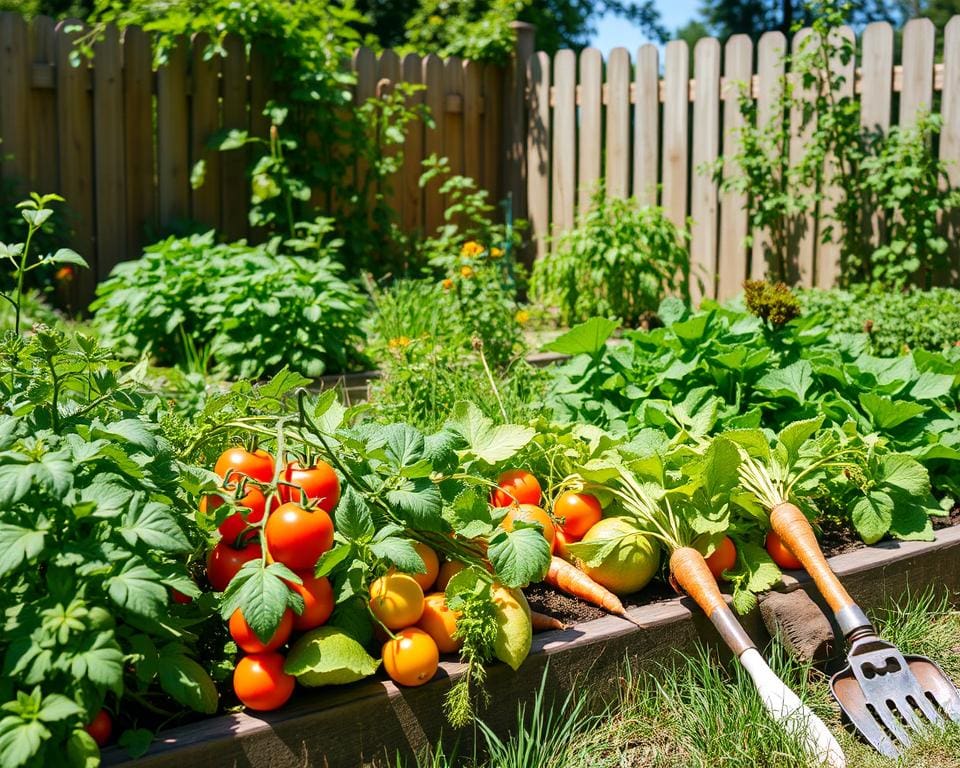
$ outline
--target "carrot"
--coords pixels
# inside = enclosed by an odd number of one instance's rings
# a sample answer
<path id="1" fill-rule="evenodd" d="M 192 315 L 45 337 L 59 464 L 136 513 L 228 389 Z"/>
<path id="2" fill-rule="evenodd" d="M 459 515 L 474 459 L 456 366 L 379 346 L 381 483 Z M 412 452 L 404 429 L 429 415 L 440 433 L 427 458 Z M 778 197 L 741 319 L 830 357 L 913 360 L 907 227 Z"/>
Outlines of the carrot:
<path id="1" fill-rule="evenodd" d="M 706 561 L 700 552 L 690 547 L 681 547 L 672 552 L 669 564 L 671 575 L 684 592 L 692 598 L 709 618 L 716 609 L 727 608 L 724 599 Z"/>
<path id="2" fill-rule="evenodd" d="M 533 611 L 531 611 L 531 620 L 532 626 L 534 633 L 553 630 L 561 630 L 565 629 L 565 625 L 555 617 Z"/>
<path id="3" fill-rule="evenodd" d="M 611 613 L 626 619 L 632 621 L 618 597 L 577 568 L 559 557 L 553 555 L 550 566 L 544 581 L 548 584 L 585 601 L 598 606 Z"/>

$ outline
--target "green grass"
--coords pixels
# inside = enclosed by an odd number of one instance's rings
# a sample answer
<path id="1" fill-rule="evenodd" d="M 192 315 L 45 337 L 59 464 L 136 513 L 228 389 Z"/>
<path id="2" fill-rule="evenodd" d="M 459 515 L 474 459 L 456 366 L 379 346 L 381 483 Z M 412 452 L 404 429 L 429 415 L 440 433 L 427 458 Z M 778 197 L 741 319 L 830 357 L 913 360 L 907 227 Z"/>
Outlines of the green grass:
<path id="1" fill-rule="evenodd" d="M 407 768 L 594 768 L 808 768 L 813 766 L 798 743 L 768 718 L 746 673 L 737 665 L 721 665 L 713 654 L 704 650 L 653 671 L 635 673 L 627 669 L 621 677 L 618 694 L 599 716 L 589 714 L 583 691 L 550 707 L 543 685 L 530 708 L 519 711 L 512 737 L 503 741 L 480 723 L 477 730 L 483 759 L 470 759 L 436 752 L 424 756 Z M 840 724 L 839 712 L 829 692 L 828 679 L 819 671 L 793 663 L 776 646 L 769 654 L 771 665 L 833 729 L 843 748 L 850 768 L 960 768 L 960 726 L 941 732 L 931 731 L 897 761 L 886 759 L 861 742 Z M 881 634 L 906 652 L 931 656 L 955 681 L 960 680 L 960 611 L 952 610 L 946 598 L 925 593 L 873 614 Z"/>

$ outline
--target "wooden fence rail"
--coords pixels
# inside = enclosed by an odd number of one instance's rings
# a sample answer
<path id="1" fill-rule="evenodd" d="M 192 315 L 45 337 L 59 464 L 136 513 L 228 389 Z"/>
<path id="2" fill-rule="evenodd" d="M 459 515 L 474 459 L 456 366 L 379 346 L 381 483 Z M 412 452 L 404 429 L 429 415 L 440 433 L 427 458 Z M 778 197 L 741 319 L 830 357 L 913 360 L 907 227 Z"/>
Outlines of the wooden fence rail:
<path id="1" fill-rule="evenodd" d="M 698 169 L 736 151 L 738 83 L 748 83 L 762 120 L 773 113 L 788 40 L 779 32 L 766 33 L 755 45 L 746 35 L 733 36 L 723 45 L 709 37 L 698 42 L 691 58 L 685 41 L 668 42 L 662 59 L 656 46 L 642 45 L 634 56 L 618 47 L 604 60 L 599 51 L 535 53 L 533 28 L 519 23 L 516 55 L 506 69 L 469 61 L 358 49 L 351 62 L 356 75 L 355 104 L 403 81 L 424 85 L 417 95 L 431 109 L 436 128 L 413 125 L 403 145 L 404 163 L 390 183 L 389 200 L 405 230 L 432 230 L 441 223 L 444 204 L 435 183 L 422 190 L 418 184 L 422 160 L 432 154 L 448 156 L 454 172 L 470 175 L 497 200 L 511 193 L 515 215 L 530 219 L 536 257 L 548 254 L 552 238 L 572 227 L 601 179 L 608 195 L 635 195 L 642 203 L 662 205 L 672 222 L 691 225 L 690 257 L 704 283 L 703 296 L 725 298 L 737 292 L 744 277 L 763 275 L 765 232 L 750 233 L 744 196 L 722 191 L 714 179 Z M 220 153 L 208 148 L 209 137 L 221 129 L 240 128 L 265 137 L 270 127 L 263 113 L 271 87 L 269 62 L 234 36 L 226 38 L 227 57 L 204 60 L 205 38 L 182 41 L 155 72 L 150 37 L 138 28 L 106 31 L 93 59 L 72 67 L 70 56 L 80 23 L 39 17 L 28 23 L 14 13 L 1 13 L 0 26 L 0 180 L 18 190 L 58 191 L 68 199 L 74 246 L 94 267 L 77 277 L 76 296 L 84 300 L 120 260 L 137 257 L 143 245 L 185 219 L 216 228 L 230 238 L 249 237 L 247 167 L 250 156 L 238 151 Z M 912 20 L 904 28 L 900 63 L 894 63 L 894 30 L 886 23 L 871 24 L 862 33 L 857 61 L 847 65 L 847 90 L 860 100 L 862 125 L 886 130 L 893 122 L 908 126 L 924 108 L 942 114 L 943 126 L 937 145 L 954 185 L 960 182 L 960 15 L 944 28 L 943 63 L 934 63 L 937 31 L 929 20 Z M 801 284 L 829 286 L 836 280 L 839 254 L 835 243 L 819 244 L 812 213 L 791 246 Z M 200 159 L 206 164 L 205 184 L 193 190 L 190 171 Z M 790 144 L 791 160 L 803 153 L 804 135 L 796 134 Z M 808 30 L 789 41 L 794 50 Z M 747 234 L 755 236 L 752 250 L 744 245 Z"/>
<path id="2" fill-rule="evenodd" d="M 578 55 L 563 50 L 551 58 L 539 51 L 527 60 L 528 141 L 527 184 L 528 213 L 539 259 L 548 254 L 557 235 L 570 228 L 601 177 L 608 196 L 634 195 L 643 202 L 662 206 L 670 220 L 681 226 L 689 220 L 691 262 L 697 273 L 692 285 L 695 295 L 725 299 L 737 293 L 744 279 L 764 275 L 764 232 L 750 232 L 744 195 L 722 191 L 713 176 L 701 169 L 737 151 L 737 131 L 743 120 L 738 106 L 741 84 L 748 84 L 763 122 L 771 116 L 784 72 L 785 35 L 770 31 L 755 44 L 748 36 L 734 35 L 723 45 L 707 37 L 697 42 L 692 57 L 684 40 L 666 44 L 661 72 L 660 53 L 654 45 L 640 46 L 633 61 L 624 47 L 612 50 L 604 66 L 599 50 L 587 48 Z M 858 59 L 845 65 L 845 93 L 859 98 L 863 128 L 887 130 L 891 124 L 911 125 L 922 110 L 940 113 L 944 121 L 937 148 L 954 186 L 960 183 L 960 22 L 958 15 L 944 28 L 944 62 L 935 64 L 936 30 L 928 19 L 911 20 L 904 28 L 901 61 L 894 64 L 894 30 L 888 23 L 869 24 L 862 35 Z M 812 210 L 790 246 L 800 284 L 834 286 L 839 272 L 839 246 L 836 242 L 819 243 Z M 790 161 L 797 162 L 804 152 L 806 135 L 797 131 L 790 141 Z M 801 30 L 790 42 L 793 51 L 811 30 Z M 823 182 L 828 188 L 834 170 L 828 157 Z M 729 162 L 722 171 L 725 177 L 737 171 Z M 753 249 L 746 247 L 747 234 L 754 234 Z M 820 214 L 832 204 L 828 194 Z M 956 280 L 956 267 L 948 279 Z"/>

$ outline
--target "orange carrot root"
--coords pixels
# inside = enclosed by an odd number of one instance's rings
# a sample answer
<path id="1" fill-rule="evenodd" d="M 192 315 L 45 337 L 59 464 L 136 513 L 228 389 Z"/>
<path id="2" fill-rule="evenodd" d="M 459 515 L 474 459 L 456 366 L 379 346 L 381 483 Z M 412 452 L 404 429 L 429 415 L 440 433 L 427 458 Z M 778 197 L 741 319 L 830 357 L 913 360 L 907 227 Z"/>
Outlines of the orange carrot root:
<path id="1" fill-rule="evenodd" d="M 549 569 L 544 581 L 562 591 L 602 608 L 610 613 L 626 618 L 625 608 L 617 596 L 595 581 L 582 571 L 559 557 L 553 555 Z"/>
<path id="2" fill-rule="evenodd" d="M 531 622 L 534 633 L 555 630 L 562 630 L 566 628 L 564 624 L 558 619 L 552 616 L 533 611 L 531 611 Z"/>

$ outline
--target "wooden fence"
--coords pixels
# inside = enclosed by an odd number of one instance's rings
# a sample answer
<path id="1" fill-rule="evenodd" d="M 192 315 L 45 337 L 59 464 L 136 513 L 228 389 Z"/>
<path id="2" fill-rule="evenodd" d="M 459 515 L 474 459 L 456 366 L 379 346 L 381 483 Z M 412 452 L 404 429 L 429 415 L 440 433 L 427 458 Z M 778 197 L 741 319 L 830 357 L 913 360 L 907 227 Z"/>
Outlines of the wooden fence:
<path id="1" fill-rule="evenodd" d="M 82 303 L 119 260 L 136 257 L 147 242 L 186 220 L 217 228 L 230 238 L 248 237 L 248 156 L 242 151 L 218 152 L 207 147 L 210 136 L 223 129 L 246 129 L 265 139 L 270 125 L 262 113 L 271 88 L 270 65 L 255 49 L 248 54 L 241 39 L 229 35 L 225 42 L 226 57 L 204 60 L 205 36 L 183 42 L 157 72 L 152 69 L 153 53 L 150 38 L 140 28 L 110 29 L 95 47 L 95 58 L 71 67 L 70 57 L 81 23 L 40 17 L 28 23 L 16 13 L 1 13 L 0 24 L 0 177 L 18 193 L 56 191 L 66 198 L 74 246 L 93 266 L 77 275 L 72 298 Z M 523 86 L 515 67 L 506 69 L 453 58 L 406 56 L 360 48 L 353 57 L 358 101 L 374 96 L 398 80 L 424 84 L 417 96 L 429 106 L 437 127 L 411 126 L 405 142 L 403 169 L 390 180 L 390 202 L 407 231 L 422 228 L 432 231 L 442 221 L 443 203 L 435 183 L 423 191 L 418 184 L 422 160 L 434 153 L 449 158 L 453 172 L 470 175 L 497 200 L 510 188 L 519 190 L 523 181 L 515 171 L 523 145 Z M 190 181 L 192 168 L 202 159 L 206 164 L 205 182 L 194 190 Z M 519 24 L 526 55 L 533 50 L 531 27 Z"/>
<path id="2" fill-rule="evenodd" d="M 723 47 L 716 39 L 700 39 L 693 50 L 693 73 L 687 43 L 678 40 L 666 44 L 662 69 L 658 50 L 653 44 L 640 47 L 633 62 L 626 48 L 613 49 L 605 63 L 598 50 L 560 51 L 552 58 L 540 51 L 528 59 L 527 197 L 538 258 L 549 252 L 552 238 L 571 227 L 601 178 L 609 196 L 634 195 L 644 203 L 659 204 L 678 226 L 691 219 L 690 261 L 704 283 L 704 295 L 724 299 L 738 292 L 744 278 L 764 275 L 763 233 L 756 233 L 752 250 L 744 244 L 749 231 L 745 198 L 740 194 L 720 191 L 714 177 L 697 169 L 737 150 L 737 127 L 743 123 L 737 101 L 741 83 L 749 83 L 762 121 L 769 119 L 784 72 L 785 36 L 777 31 L 764 34 L 756 45 L 745 35 L 732 36 Z M 944 63 L 934 63 L 937 31 L 928 19 L 911 20 L 903 29 L 901 62 L 894 64 L 894 31 L 888 23 L 872 23 L 863 31 L 858 58 L 845 66 L 845 88 L 860 98 L 862 126 L 871 130 L 911 124 L 921 110 L 939 111 L 944 121 L 938 144 L 940 157 L 949 163 L 950 182 L 960 184 L 960 17 L 956 16 L 945 28 Z M 834 242 L 820 244 L 813 211 L 792 249 L 799 283 L 831 287 L 839 274 L 839 246 Z M 790 141 L 790 160 L 795 163 L 804 153 L 804 134 L 796 133 Z M 802 29 L 790 41 L 793 51 L 810 31 Z M 826 185 L 833 169 L 826 167 Z"/>

